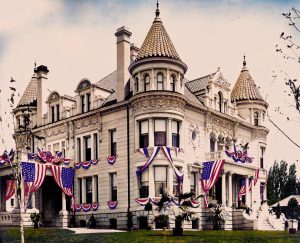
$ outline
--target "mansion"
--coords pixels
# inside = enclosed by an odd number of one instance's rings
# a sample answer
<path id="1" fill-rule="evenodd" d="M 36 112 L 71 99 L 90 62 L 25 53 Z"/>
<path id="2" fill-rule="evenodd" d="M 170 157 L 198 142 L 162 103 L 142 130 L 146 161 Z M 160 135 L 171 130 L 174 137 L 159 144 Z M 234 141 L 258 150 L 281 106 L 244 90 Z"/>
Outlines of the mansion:
<path id="1" fill-rule="evenodd" d="M 99 227 L 126 229 L 128 216 L 132 217 L 133 228 L 144 228 L 143 218 L 148 215 L 143 206 L 138 203 L 138 199 L 158 200 L 164 191 L 175 198 L 181 193 L 194 192 L 197 196 L 204 193 L 200 182 L 203 171 L 203 162 L 224 160 L 224 164 L 215 184 L 208 192 L 208 203 L 217 202 L 223 205 L 227 212 L 224 229 L 239 229 L 252 228 L 251 222 L 242 217 L 242 207 L 251 207 L 266 200 L 266 163 L 264 156 L 267 146 L 266 138 L 269 131 L 264 125 L 268 105 L 262 97 L 247 67 L 245 57 L 241 63 L 241 71 L 232 88 L 229 82 L 224 78 L 220 69 L 194 80 L 189 80 L 185 77 L 188 67 L 180 57 L 162 22 L 159 9 L 157 7 L 154 20 L 141 47 L 135 46 L 130 39 L 132 34 L 127 27 L 121 27 L 116 30 L 117 65 L 116 70 L 96 82 L 85 78 L 74 84 L 75 94 L 66 95 L 56 90 L 47 95 L 48 67 L 41 65 L 34 68 L 34 72 L 14 112 L 16 119 L 16 128 L 14 136 L 19 160 L 28 161 L 26 152 L 38 153 L 37 148 L 54 153 L 59 151 L 72 162 L 66 166 L 75 168 L 74 191 L 76 224 L 79 225 L 93 214 Z M 40 212 L 49 226 L 69 226 L 71 215 L 71 198 L 65 195 L 56 184 L 48 169 L 42 186 L 30 195 L 30 204 L 26 212 Z M 211 211 L 206 207 L 203 196 L 198 199 L 200 206 L 193 208 L 193 221 L 184 227 L 198 229 L 209 229 L 212 225 L 206 220 Z M 16 223 L 12 214 L 18 210 L 16 201 L 11 209 L 1 199 L 0 218 L 4 216 L 10 224 Z M 6 178 L 11 172 L 9 167 L 3 166 L 0 170 L 1 198 L 3 198 Z M 245 162 L 236 161 L 227 154 L 237 150 L 244 151 L 251 158 Z M 146 223 L 155 229 L 154 217 L 151 213 Z M 24 114 L 30 115 L 28 126 L 31 134 L 23 130 L 27 119 Z M 172 159 L 166 156 L 164 148 L 168 148 Z M 238 195 L 244 182 L 245 194 Z M 179 181 L 176 173 L 182 174 L 183 180 Z M 170 215 L 170 225 L 175 224 Z M 255 184 L 253 179 L 258 172 Z M 142 173 L 136 173 L 142 169 Z"/>

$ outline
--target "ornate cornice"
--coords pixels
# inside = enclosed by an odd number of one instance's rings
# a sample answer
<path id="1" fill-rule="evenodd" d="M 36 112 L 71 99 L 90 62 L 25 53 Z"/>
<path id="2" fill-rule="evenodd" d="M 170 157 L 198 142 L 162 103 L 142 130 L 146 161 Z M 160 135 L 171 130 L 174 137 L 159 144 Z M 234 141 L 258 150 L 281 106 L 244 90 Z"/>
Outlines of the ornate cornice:
<path id="1" fill-rule="evenodd" d="M 219 118 L 213 115 L 209 115 L 211 114 L 209 112 L 208 115 L 206 122 L 207 123 L 206 125 L 207 131 L 214 131 L 218 133 L 218 134 L 221 133 L 227 136 L 231 136 L 233 139 L 234 135 L 234 123 L 221 118 Z"/>
<path id="2" fill-rule="evenodd" d="M 82 119 L 74 122 L 75 129 L 80 129 L 85 128 L 90 126 L 94 126 L 98 124 L 100 120 L 101 119 L 97 116 L 93 117 L 91 117 L 86 119 Z"/>

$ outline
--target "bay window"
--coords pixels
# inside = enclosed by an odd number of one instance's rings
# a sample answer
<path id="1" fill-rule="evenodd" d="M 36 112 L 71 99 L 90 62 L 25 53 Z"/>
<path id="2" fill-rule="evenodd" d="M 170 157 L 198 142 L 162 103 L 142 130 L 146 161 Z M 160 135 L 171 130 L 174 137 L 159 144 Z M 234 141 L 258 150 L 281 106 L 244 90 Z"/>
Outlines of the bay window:
<path id="1" fill-rule="evenodd" d="M 166 120 L 164 119 L 155 119 L 154 137 L 154 145 L 157 146 L 166 146 Z"/>
<path id="2" fill-rule="evenodd" d="M 141 121 L 140 124 L 140 130 L 139 134 L 140 140 L 139 139 L 140 143 L 140 148 L 145 148 L 149 146 L 149 129 L 148 120 L 144 121 Z"/>
<path id="3" fill-rule="evenodd" d="M 179 128 L 179 122 L 177 121 L 172 120 L 172 146 L 175 147 L 179 148 L 180 144 Z"/>
<path id="4" fill-rule="evenodd" d="M 161 196 L 167 191 L 167 166 L 155 166 L 154 168 L 155 186 L 155 195 L 156 197 Z"/>
<path id="5" fill-rule="evenodd" d="M 157 76 L 157 90 L 163 90 L 164 86 L 163 88 L 163 76 L 160 72 Z"/>
<path id="6" fill-rule="evenodd" d="M 147 170 L 139 176 L 139 188 L 140 198 L 147 198 L 149 195 L 149 170 Z"/>
<path id="7" fill-rule="evenodd" d="M 135 92 L 139 92 L 139 80 L 137 76 L 135 79 Z"/>

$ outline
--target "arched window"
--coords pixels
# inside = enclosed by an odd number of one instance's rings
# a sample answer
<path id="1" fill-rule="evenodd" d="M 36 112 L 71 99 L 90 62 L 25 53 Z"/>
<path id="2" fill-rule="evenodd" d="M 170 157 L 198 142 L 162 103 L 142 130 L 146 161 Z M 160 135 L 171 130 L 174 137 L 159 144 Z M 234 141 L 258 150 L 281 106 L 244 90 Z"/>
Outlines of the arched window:
<path id="1" fill-rule="evenodd" d="M 221 113 L 222 111 L 222 106 L 223 100 L 223 96 L 221 92 L 219 92 L 218 95 L 218 109 Z"/>
<path id="2" fill-rule="evenodd" d="M 145 74 L 144 79 L 144 91 L 149 91 L 150 89 L 150 76 L 147 74 Z"/>
<path id="3" fill-rule="evenodd" d="M 227 102 L 224 102 L 224 113 L 227 114 Z"/>
<path id="4" fill-rule="evenodd" d="M 137 76 L 135 79 L 135 92 L 139 92 L 139 80 Z"/>
<path id="5" fill-rule="evenodd" d="M 174 75 L 171 75 L 170 80 L 170 90 L 174 92 L 176 91 L 176 79 Z"/>
<path id="6" fill-rule="evenodd" d="M 259 112 L 254 112 L 254 124 L 255 126 L 259 126 Z"/>
<path id="7" fill-rule="evenodd" d="M 159 73 L 157 75 L 157 90 L 163 90 L 164 86 L 163 88 L 163 74 Z"/>

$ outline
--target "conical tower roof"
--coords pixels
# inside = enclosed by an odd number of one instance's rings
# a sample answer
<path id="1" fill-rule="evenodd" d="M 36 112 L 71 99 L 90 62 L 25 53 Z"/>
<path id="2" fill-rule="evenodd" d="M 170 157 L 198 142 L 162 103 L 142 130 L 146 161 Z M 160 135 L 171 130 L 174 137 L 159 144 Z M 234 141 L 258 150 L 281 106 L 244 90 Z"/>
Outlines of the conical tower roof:
<path id="1" fill-rule="evenodd" d="M 33 76 L 22 95 L 20 100 L 17 106 L 17 107 L 26 106 L 36 106 L 37 104 L 37 76 L 35 72 Z"/>
<path id="2" fill-rule="evenodd" d="M 151 57 L 166 57 L 173 58 L 180 61 L 181 60 L 165 28 L 164 27 L 162 22 L 159 16 L 160 12 L 158 8 L 158 4 L 157 2 L 156 16 L 150 29 L 138 53 L 137 57 L 135 61 L 137 61 L 144 58 Z"/>
<path id="3" fill-rule="evenodd" d="M 258 89 L 253 79 L 250 74 L 248 69 L 246 66 L 245 55 L 244 58 L 243 67 L 239 76 L 235 84 L 231 93 L 231 101 L 233 102 L 247 100 L 254 100 L 261 101 L 265 102 Z"/>

